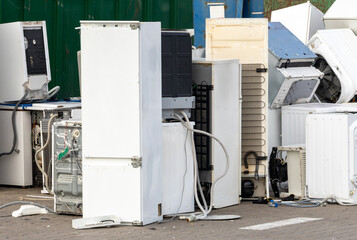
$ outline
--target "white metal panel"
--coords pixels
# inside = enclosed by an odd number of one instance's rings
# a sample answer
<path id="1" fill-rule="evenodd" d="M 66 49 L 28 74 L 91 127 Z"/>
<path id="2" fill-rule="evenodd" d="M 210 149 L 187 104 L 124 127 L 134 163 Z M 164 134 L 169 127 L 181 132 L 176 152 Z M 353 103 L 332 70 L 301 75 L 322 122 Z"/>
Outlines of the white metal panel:
<path id="1" fill-rule="evenodd" d="M 0 24 L 0 30 L 1 34 L 0 43 L 1 60 L 0 69 L 1 78 L 0 98 L 0 102 L 18 100 L 24 95 L 24 90 L 22 86 L 27 80 L 27 71 L 25 51 L 25 46 L 22 41 L 15 41 L 15 39 L 21 40 L 24 39 L 23 30 L 21 22 L 15 22 L 17 23 Z"/>
<path id="2" fill-rule="evenodd" d="M 16 150 L 17 148 L 20 153 L 13 152 L 11 155 L 0 157 L 0 185 L 26 186 L 29 186 L 33 184 L 32 173 L 32 159 L 31 136 L 31 115 L 29 111 L 17 111 L 16 116 L 17 140 Z M 9 152 L 12 146 L 13 134 L 11 119 L 12 111 L 8 110 L 0 110 L 0 152 Z"/>
<path id="3" fill-rule="evenodd" d="M 349 102 L 355 94 L 357 90 L 357 79 L 354 77 L 357 76 L 357 69 L 355 66 L 355 62 L 357 59 L 357 39 L 351 29 L 329 29 L 327 30 L 320 30 L 310 39 L 308 46 L 314 53 L 323 57 L 327 62 L 340 81 L 341 87 L 341 94 L 337 102 L 340 103 Z"/>
<path id="4" fill-rule="evenodd" d="M 139 47 L 140 51 L 140 110 L 140 123 L 141 151 L 143 160 L 142 177 L 141 181 L 142 187 L 142 198 L 143 224 L 145 225 L 162 219 L 162 213 L 161 209 L 162 199 L 162 164 L 161 160 L 162 156 L 162 126 L 161 122 L 162 112 L 162 94 L 161 79 L 162 75 L 161 66 L 161 22 L 150 22 L 146 23 L 140 23 L 140 43 Z"/>
<path id="5" fill-rule="evenodd" d="M 312 114 L 307 117 L 306 131 L 307 135 L 306 149 L 307 153 L 306 166 L 308 194 L 309 198 L 324 198 L 334 194 L 339 199 L 345 202 L 356 202 L 354 176 L 355 176 L 354 167 L 357 157 L 353 154 L 356 148 L 357 120 L 357 115 L 353 114 L 339 114 Z"/>
<path id="6" fill-rule="evenodd" d="M 82 88 L 83 140 L 83 153 L 85 157 L 112 157 L 130 158 L 134 156 L 141 156 L 140 141 L 140 125 L 139 54 L 139 29 L 131 29 L 129 24 L 109 25 L 105 27 L 88 23 L 81 27 L 81 54 Z M 128 137 L 116 137 L 119 135 Z"/>
<path id="7" fill-rule="evenodd" d="M 268 145 L 268 156 L 270 157 L 271 152 L 273 147 L 276 147 L 281 146 L 281 132 L 282 130 L 281 126 L 282 126 L 281 122 L 282 117 L 282 113 L 281 109 L 269 109 L 268 112 L 268 126 L 269 130 Z M 261 169 L 261 173 L 259 174 L 267 174 L 266 169 Z"/>
<path id="8" fill-rule="evenodd" d="M 353 30 L 356 35 L 357 33 L 357 11 L 356 13 L 357 6 L 357 2 L 354 0 L 336 0 L 331 6 L 326 13 L 324 17 L 324 21 L 326 26 L 326 28 L 330 29 L 345 28 L 349 28 Z"/>
<path id="9" fill-rule="evenodd" d="M 272 11 L 271 20 L 273 22 L 280 22 L 287 28 L 301 41 L 305 44 L 307 44 L 310 38 L 315 34 L 317 30 L 325 29 L 324 24 L 322 18 L 324 14 L 309 2 L 304 3 L 281 9 Z"/>
<path id="10" fill-rule="evenodd" d="M 327 113 L 336 112 L 339 104 L 317 103 L 311 103 L 309 104 L 299 104 L 287 106 L 282 106 L 282 146 L 287 146 L 301 144 L 306 144 L 305 134 L 305 130 L 306 120 L 307 115 L 314 113 Z"/>
<path id="11" fill-rule="evenodd" d="M 239 203 L 239 194 L 241 186 L 238 176 L 240 171 L 240 129 L 239 114 L 240 116 L 239 105 L 239 86 L 240 81 L 239 70 L 240 66 L 237 59 L 230 64 L 221 64 L 218 62 L 214 64 L 212 71 L 212 84 L 215 88 L 212 92 L 212 110 L 211 114 L 212 124 L 211 128 L 212 134 L 222 141 L 228 152 L 230 160 L 229 167 L 227 174 L 215 184 L 213 203 L 215 208 L 225 207 Z M 225 156 L 223 149 L 217 142 L 212 140 L 212 163 L 214 167 L 212 179 L 214 181 L 220 176 L 222 175 L 226 167 Z"/>
<path id="12" fill-rule="evenodd" d="M 192 212 L 194 211 L 194 183 L 193 156 L 191 139 L 190 134 L 193 135 L 180 123 L 162 123 L 162 182 L 163 190 L 162 207 L 163 215 L 175 214 L 179 213 Z M 192 122 L 191 124 L 192 128 L 194 125 Z"/>
<path id="13" fill-rule="evenodd" d="M 83 164 L 83 218 L 111 215 L 116 215 L 120 217 L 121 221 L 126 222 L 141 221 L 142 217 L 141 198 L 141 168 L 132 168 L 130 159 L 116 159 L 94 158 L 86 158 Z"/>
<path id="14" fill-rule="evenodd" d="M 309 29 L 307 37 L 305 44 L 309 43 L 308 42 L 315 33 L 319 30 L 325 29 L 325 25 L 323 20 L 324 14 L 324 13 L 320 11 L 320 10 L 310 3 L 310 12 L 309 25 Z"/>
<path id="15" fill-rule="evenodd" d="M 264 69 L 268 67 L 268 23 L 267 19 L 206 19 L 206 57 L 213 60 L 224 59 L 238 59 L 242 65 L 242 148 L 241 158 L 247 151 L 254 150 L 261 156 L 267 156 L 268 150 L 268 73 L 259 71 L 256 69 Z M 263 188 L 263 191 L 255 191 L 259 193 L 263 192 L 262 196 L 268 195 L 268 181 L 260 181 L 258 188 Z M 260 162 L 267 168 L 267 161 Z"/>

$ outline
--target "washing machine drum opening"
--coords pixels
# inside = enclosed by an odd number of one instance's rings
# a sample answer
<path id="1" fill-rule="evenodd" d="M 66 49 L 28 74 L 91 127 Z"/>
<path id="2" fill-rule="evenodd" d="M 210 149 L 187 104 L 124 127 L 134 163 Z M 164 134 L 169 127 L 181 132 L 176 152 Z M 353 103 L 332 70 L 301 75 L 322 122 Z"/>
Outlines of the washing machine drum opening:
<path id="1" fill-rule="evenodd" d="M 324 102 L 331 103 L 335 103 L 339 100 L 341 93 L 341 86 L 339 78 L 336 75 L 332 69 L 324 58 L 320 56 L 319 55 L 315 62 L 314 66 L 323 73 L 324 73 L 324 77 L 321 79 L 319 87 L 317 89 L 316 94 L 321 101 Z"/>

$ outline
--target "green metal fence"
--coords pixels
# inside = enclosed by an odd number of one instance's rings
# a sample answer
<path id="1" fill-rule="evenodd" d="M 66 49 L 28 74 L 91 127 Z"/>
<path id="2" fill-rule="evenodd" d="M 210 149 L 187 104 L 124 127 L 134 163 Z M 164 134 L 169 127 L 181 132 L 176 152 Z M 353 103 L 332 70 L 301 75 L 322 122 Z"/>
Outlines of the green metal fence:
<path id="1" fill-rule="evenodd" d="M 77 57 L 76 53 L 80 48 L 79 30 L 74 29 L 79 26 L 79 20 L 130 20 L 153 21 L 161 21 L 163 28 L 177 29 L 184 28 L 192 28 L 193 15 L 192 4 L 192 0 L 0 0 L 0 23 L 19 21 L 28 21 L 45 20 L 47 24 L 52 80 L 50 87 L 58 85 L 61 86 L 60 97 L 65 98 L 73 96 L 79 96 L 79 89 Z"/>

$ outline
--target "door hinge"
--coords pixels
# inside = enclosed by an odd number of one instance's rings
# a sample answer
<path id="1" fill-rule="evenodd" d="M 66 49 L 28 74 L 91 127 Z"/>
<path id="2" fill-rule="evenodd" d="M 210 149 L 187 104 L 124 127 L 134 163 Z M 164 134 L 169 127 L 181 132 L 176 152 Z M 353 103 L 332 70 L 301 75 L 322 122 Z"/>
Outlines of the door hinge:
<path id="1" fill-rule="evenodd" d="M 131 162 L 132 160 L 131 164 L 133 168 L 138 168 L 142 166 L 142 158 L 140 157 L 135 156 L 131 158 Z"/>
<path id="2" fill-rule="evenodd" d="M 257 68 L 256 71 L 258 73 L 266 72 L 269 70 L 266 68 Z"/>
<path id="3" fill-rule="evenodd" d="M 138 220 L 134 220 L 132 223 L 132 225 L 137 226 L 142 226 L 143 224 L 143 222 Z"/>

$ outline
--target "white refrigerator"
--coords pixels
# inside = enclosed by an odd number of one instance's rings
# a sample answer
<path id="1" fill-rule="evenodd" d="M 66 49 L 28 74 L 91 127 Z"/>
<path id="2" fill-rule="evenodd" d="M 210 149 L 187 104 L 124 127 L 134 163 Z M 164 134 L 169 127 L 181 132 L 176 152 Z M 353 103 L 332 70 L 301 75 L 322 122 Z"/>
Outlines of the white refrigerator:
<path id="1" fill-rule="evenodd" d="M 144 225 L 162 220 L 161 155 L 162 151 L 161 100 L 161 23 L 153 22 L 87 21 L 81 21 L 81 57 L 82 101 L 83 147 L 83 218 L 89 218 L 113 215 L 120 219 L 121 224 Z"/>

